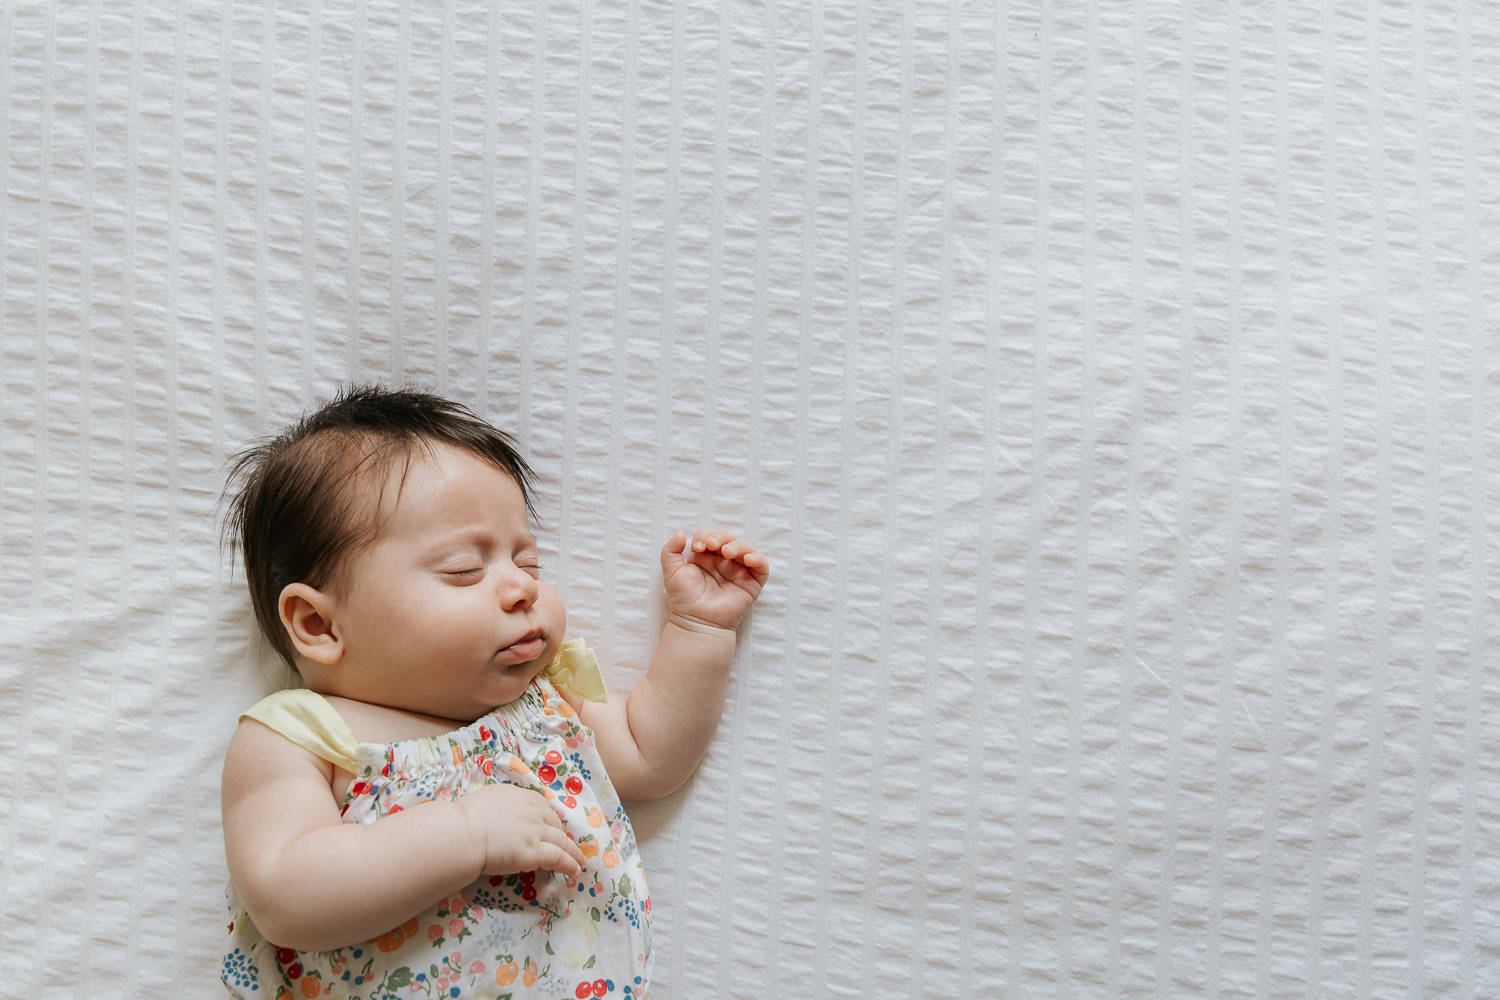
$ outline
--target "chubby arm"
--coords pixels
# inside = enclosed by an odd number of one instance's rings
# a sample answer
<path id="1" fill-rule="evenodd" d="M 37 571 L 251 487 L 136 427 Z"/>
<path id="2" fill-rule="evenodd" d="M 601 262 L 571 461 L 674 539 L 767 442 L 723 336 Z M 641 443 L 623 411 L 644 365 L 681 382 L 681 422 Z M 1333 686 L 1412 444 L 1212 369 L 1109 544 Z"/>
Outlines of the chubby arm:
<path id="1" fill-rule="evenodd" d="M 669 615 L 648 671 L 624 699 L 598 704 L 565 695 L 594 733 L 602 759 L 621 799 L 663 798 L 679 787 L 698 766 L 716 729 L 725 699 L 736 640 L 735 628 L 769 578 L 769 561 L 748 542 L 727 532 L 711 531 L 695 537 L 690 552 L 684 532 L 675 533 L 662 549 L 661 558 Z"/>
<path id="2" fill-rule="evenodd" d="M 226 754 L 222 786 L 223 827 L 229 875 L 261 933 L 276 945 L 301 950 L 325 950 L 375 938 L 482 875 L 544 868 L 576 875 L 584 859 L 550 806 L 535 792 L 509 785 L 490 785 L 456 801 L 425 803 L 367 825 L 343 823 L 330 789 L 332 766 L 254 720 L 242 721 Z"/>

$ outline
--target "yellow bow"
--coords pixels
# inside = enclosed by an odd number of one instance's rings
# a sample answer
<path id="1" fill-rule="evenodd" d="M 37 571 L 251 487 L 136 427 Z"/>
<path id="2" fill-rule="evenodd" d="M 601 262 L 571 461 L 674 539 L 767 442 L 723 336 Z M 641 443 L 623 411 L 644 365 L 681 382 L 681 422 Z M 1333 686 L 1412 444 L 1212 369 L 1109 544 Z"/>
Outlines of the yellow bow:
<path id="1" fill-rule="evenodd" d="M 607 689 L 594 652 L 588 648 L 583 639 L 573 639 L 565 641 L 551 663 L 542 671 L 554 686 L 568 689 L 588 701 L 603 703 L 607 701 Z"/>

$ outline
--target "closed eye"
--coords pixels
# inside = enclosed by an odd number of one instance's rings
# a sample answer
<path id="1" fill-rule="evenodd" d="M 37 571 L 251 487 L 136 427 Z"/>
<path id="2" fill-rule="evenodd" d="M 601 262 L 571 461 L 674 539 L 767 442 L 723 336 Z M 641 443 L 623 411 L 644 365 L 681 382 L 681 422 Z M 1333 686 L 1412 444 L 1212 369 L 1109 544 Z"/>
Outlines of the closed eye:
<path id="1" fill-rule="evenodd" d="M 443 571 L 443 575 L 453 579 L 457 582 L 469 582 L 476 581 L 482 577 L 484 572 L 483 567 L 476 567 L 464 569 Z"/>

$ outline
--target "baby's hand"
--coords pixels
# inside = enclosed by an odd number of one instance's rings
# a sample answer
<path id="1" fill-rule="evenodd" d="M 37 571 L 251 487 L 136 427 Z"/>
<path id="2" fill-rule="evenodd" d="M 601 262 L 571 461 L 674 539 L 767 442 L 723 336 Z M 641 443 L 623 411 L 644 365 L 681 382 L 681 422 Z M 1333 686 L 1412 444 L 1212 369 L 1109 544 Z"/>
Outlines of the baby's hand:
<path id="1" fill-rule="evenodd" d="M 582 851 L 565 831 L 561 819 L 542 796 L 533 791 L 509 784 L 498 783 L 483 787 L 456 800 L 468 823 L 471 836 L 483 851 L 483 875 L 498 875 L 542 869 L 577 875 L 586 861 Z"/>
<path id="2" fill-rule="evenodd" d="M 662 548 L 661 561 L 669 611 L 691 621 L 724 628 L 734 628 L 751 604 L 757 599 L 769 576 L 769 561 L 748 542 L 728 532 L 714 530 L 695 535 L 689 552 L 686 533 L 678 531 Z"/>

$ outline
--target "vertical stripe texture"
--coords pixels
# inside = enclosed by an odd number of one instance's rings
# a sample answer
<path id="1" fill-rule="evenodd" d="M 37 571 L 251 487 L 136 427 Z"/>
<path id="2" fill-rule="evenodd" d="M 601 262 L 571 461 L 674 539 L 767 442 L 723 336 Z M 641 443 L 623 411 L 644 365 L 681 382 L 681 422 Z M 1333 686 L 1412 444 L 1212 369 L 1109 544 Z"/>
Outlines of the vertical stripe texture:
<path id="1" fill-rule="evenodd" d="M 774 562 L 774 580 L 747 623 L 718 739 L 684 792 L 634 809 L 655 897 L 659 979 L 653 997 L 1488 997 L 1500 992 L 1500 419 L 1500 39 L 1492 7 L 1469 0 L 1237 5 L 560 0 L 500 4 L 319 0 L 307 4 L 18 1 L 0 10 L 0 761 L 9 783 L 0 825 L 0 981 L 18 997 L 212 995 L 223 931 L 217 764 L 239 708 L 290 679 L 254 637 L 247 597 L 216 547 L 217 495 L 228 456 L 354 378 L 419 383 L 463 400 L 518 436 L 542 475 L 546 566 L 622 691 L 645 669 L 662 612 L 655 551 L 673 529 L 728 525 L 757 540 Z"/>

